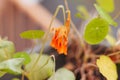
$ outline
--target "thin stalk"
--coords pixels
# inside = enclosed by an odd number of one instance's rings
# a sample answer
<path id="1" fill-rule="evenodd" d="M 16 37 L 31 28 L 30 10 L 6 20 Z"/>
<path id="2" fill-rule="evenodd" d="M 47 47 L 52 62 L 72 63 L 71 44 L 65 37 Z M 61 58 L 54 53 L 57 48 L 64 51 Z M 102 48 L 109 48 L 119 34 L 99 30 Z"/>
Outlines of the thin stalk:
<path id="1" fill-rule="evenodd" d="M 116 20 L 120 15 L 120 10 L 117 14 L 118 15 L 114 15 L 116 16 L 112 19 Z"/>
<path id="2" fill-rule="evenodd" d="M 58 13 L 60 9 L 63 9 L 63 6 L 59 5 L 61 6 L 58 6 L 53 16 L 49 26 L 48 29 L 48 30 L 45 35 L 43 39 L 43 43 L 41 48 L 40 53 L 37 59 L 31 69 L 31 73 L 32 71 L 35 67 L 40 59 L 40 58 L 42 55 L 43 51 L 45 47 L 45 44 L 47 40 L 48 35 L 49 35 L 52 24 Z M 65 15 L 64 14 L 64 16 L 65 16 Z"/>
<path id="3" fill-rule="evenodd" d="M 29 54 L 32 54 L 35 47 L 35 45 L 32 45 L 32 48 Z"/>
<path id="4" fill-rule="evenodd" d="M 64 23 L 65 25 L 66 19 L 65 10 L 63 5 L 60 5 L 63 13 Z"/>
<path id="5" fill-rule="evenodd" d="M 25 75 L 23 71 L 21 80 L 24 80 Z"/>
<path id="6" fill-rule="evenodd" d="M 67 0 L 64 0 L 65 6 L 68 11 L 69 9 L 69 8 Z"/>
<path id="7" fill-rule="evenodd" d="M 113 53 L 107 55 L 109 56 L 113 56 L 119 54 L 120 54 L 120 51 L 116 52 Z"/>
<path id="8" fill-rule="evenodd" d="M 110 56 L 108 57 L 120 54 L 120 51 L 112 53 L 111 53 L 105 56 Z M 102 55 L 95 55 L 96 58 L 98 58 Z"/>
<path id="9" fill-rule="evenodd" d="M 84 42 L 82 38 L 82 36 L 78 31 L 75 25 L 72 20 L 71 18 L 71 25 L 73 29 L 77 35 L 81 44 L 81 45 L 84 49 Z M 67 0 L 64 0 L 65 6 L 68 11 L 69 9 L 69 8 Z"/>
<path id="10" fill-rule="evenodd" d="M 86 46 L 83 39 L 81 34 L 80 34 L 72 20 L 71 18 L 71 25 L 74 31 L 77 35 L 80 42 L 81 47 L 82 47 L 85 54 L 84 59 L 83 63 L 84 62 L 85 64 L 89 56 L 88 52 L 86 50 Z M 65 5 L 67 10 L 69 10 L 69 8 L 67 0 L 64 0 Z M 86 79 L 86 75 L 81 76 L 84 77 L 80 80 L 85 80 Z M 83 69 L 83 71 L 84 71 L 84 70 Z"/>
<path id="11" fill-rule="evenodd" d="M 28 75 L 28 74 L 24 69 L 25 66 L 23 66 L 22 75 L 21 80 L 24 80 L 25 78 L 25 77 L 29 78 Z"/>
<path id="12" fill-rule="evenodd" d="M 77 35 L 81 44 L 82 47 L 84 48 L 85 47 L 84 42 L 82 38 L 82 35 L 80 34 L 75 26 L 75 25 L 71 19 L 71 25 L 73 29 Z"/>
<path id="13" fill-rule="evenodd" d="M 90 67 L 98 68 L 95 64 L 89 63 L 85 66 Z"/>

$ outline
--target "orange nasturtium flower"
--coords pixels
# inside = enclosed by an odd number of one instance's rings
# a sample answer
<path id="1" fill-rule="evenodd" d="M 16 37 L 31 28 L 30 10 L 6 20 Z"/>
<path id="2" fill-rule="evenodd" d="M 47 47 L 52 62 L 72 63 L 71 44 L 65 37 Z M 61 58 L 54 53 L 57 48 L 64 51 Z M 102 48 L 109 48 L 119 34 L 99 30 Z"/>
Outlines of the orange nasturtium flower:
<path id="1" fill-rule="evenodd" d="M 68 34 L 70 30 L 70 18 L 71 14 L 70 16 L 70 11 L 67 11 L 68 15 L 67 19 L 64 25 L 60 27 L 56 28 L 55 29 L 55 33 L 53 37 L 51 42 L 51 46 L 57 50 L 59 54 L 63 54 L 67 55 L 67 50 L 68 38 Z"/>

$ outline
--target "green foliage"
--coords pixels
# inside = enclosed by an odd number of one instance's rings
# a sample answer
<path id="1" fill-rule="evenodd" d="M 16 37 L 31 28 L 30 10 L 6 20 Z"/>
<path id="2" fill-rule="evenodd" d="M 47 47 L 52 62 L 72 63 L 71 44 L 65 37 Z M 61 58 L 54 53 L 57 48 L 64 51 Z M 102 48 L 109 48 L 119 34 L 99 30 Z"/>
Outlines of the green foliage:
<path id="1" fill-rule="evenodd" d="M 106 36 L 107 35 L 109 30 L 109 26 L 107 22 L 103 19 L 99 17 L 97 18 L 92 19 L 89 23 L 88 23 L 84 32 L 84 37 L 85 41 L 89 43 L 90 44 L 97 44 L 101 42 Z"/>
<path id="2" fill-rule="evenodd" d="M 0 77 L 4 76 L 7 72 L 0 71 Z"/>
<path id="3" fill-rule="evenodd" d="M 65 68 L 61 68 L 56 71 L 56 73 L 48 80 L 75 80 L 75 76 L 73 72 Z"/>
<path id="4" fill-rule="evenodd" d="M 21 67 L 24 61 L 24 58 L 14 58 L 16 59 L 11 59 L 4 61 L 0 63 L 0 71 L 6 72 L 12 74 L 21 74 L 22 72 L 22 71 Z"/>
<path id="5" fill-rule="evenodd" d="M 21 80 L 18 78 L 14 78 L 11 80 Z"/>
<path id="6" fill-rule="evenodd" d="M 29 63 L 31 60 L 31 59 L 28 53 L 24 52 L 18 52 L 14 54 L 13 57 L 14 58 L 24 58 L 25 59 L 24 62 L 25 65 Z"/>
<path id="7" fill-rule="evenodd" d="M 43 66 L 47 61 L 49 57 L 50 56 L 44 55 L 42 55 L 38 63 L 35 67 L 34 70 L 31 71 L 32 68 L 35 62 L 38 57 L 39 54 L 33 53 L 35 54 L 31 54 L 30 57 L 31 57 L 31 61 L 28 65 L 27 64 L 25 68 L 26 70 L 26 71 L 30 72 L 29 77 L 28 75 L 29 80 L 44 80 L 50 77 L 53 73 L 53 69 L 54 65 L 52 59 L 49 60 L 47 64 L 43 67 Z"/>
<path id="8" fill-rule="evenodd" d="M 10 41 L 6 40 L 4 40 L 0 39 L 0 62 L 10 58 L 12 57 L 15 51 L 14 43 Z"/>
<path id="9" fill-rule="evenodd" d="M 107 12 L 113 12 L 114 10 L 114 0 L 96 0 L 99 5 Z"/>
<path id="10" fill-rule="evenodd" d="M 115 63 L 107 56 L 104 55 L 100 56 L 100 59 L 97 59 L 97 65 L 99 69 L 103 76 L 104 76 L 108 79 L 106 80 L 117 80 L 118 76 L 117 73 L 117 69 Z"/>
<path id="11" fill-rule="evenodd" d="M 113 46 L 116 44 L 116 39 L 112 36 L 108 34 L 106 37 L 106 39 L 112 47 Z"/>
<path id="12" fill-rule="evenodd" d="M 117 26 L 117 24 L 106 11 L 102 9 L 99 5 L 96 4 L 94 5 L 100 16 L 107 21 L 110 25 Z"/>
<path id="13" fill-rule="evenodd" d="M 38 39 L 44 36 L 44 32 L 41 30 L 27 30 L 29 31 L 25 31 L 20 34 L 21 38 L 28 39 Z"/>
<path id="14" fill-rule="evenodd" d="M 79 12 L 75 14 L 75 17 L 84 19 L 84 18 Z"/>
<path id="15" fill-rule="evenodd" d="M 88 12 L 85 6 L 78 6 L 77 9 L 78 13 L 75 15 L 77 18 L 81 18 L 86 20 L 87 19 L 90 17 Z"/>

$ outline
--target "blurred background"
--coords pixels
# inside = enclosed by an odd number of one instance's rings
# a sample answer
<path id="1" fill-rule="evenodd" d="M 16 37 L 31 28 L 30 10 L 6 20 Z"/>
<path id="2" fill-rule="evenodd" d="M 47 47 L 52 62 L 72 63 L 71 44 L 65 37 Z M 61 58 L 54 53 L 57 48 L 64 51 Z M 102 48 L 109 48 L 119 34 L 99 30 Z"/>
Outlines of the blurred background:
<path id="1" fill-rule="evenodd" d="M 2 38 L 7 37 L 8 37 L 8 39 L 13 41 L 15 44 L 17 51 L 24 50 L 25 48 L 29 48 L 32 44 L 31 43 L 32 41 L 25 40 L 20 38 L 19 34 L 24 31 L 26 30 L 37 29 L 41 29 L 45 31 L 46 31 L 49 25 L 52 15 L 54 12 L 57 6 L 62 4 L 63 6 L 64 4 L 64 0 L 0 0 L 0 35 Z M 95 0 L 68 0 L 68 3 L 72 14 L 72 18 L 76 26 L 79 28 L 82 23 L 82 21 L 78 18 L 75 17 L 75 15 L 77 12 L 76 8 L 78 7 L 76 6 L 82 5 L 86 6 L 87 9 L 90 14 L 94 14 L 95 13 L 95 9 L 93 5 L 94 2 L 95 4 Z M 57 17 L 57 18 L 54 22 L 52 26 L 60 26 L 62 24 L 63 20 L 63 16 L 60 10 L 60 12 Z M 120 0 L 115 0 L 115 9 L 113 13 L 111 13 L 112 17 L 114 17 L 120 10 Z M 115 20 L 119 23 L 120 23 L 120 17 Z"/>

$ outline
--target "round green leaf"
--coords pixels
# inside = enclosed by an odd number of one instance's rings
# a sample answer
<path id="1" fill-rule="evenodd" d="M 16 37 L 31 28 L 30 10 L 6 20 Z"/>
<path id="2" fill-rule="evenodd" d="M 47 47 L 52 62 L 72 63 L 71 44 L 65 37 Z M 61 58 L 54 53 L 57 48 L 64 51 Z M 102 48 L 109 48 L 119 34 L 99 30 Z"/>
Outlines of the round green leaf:
<path id="1" fill-rule="evenodd" d="M 36 39 L 40 38 L 44 36 L 44 32 L 41 30 L 27 30 L 29 31 L 25 31 L 20 34 L 20 37 L 26 39 Z"/>
<path id="2" fill-rule="evenodd" d="M 109 12 L 113 12 L 114 10 L 114 0 L 96 0 L 97 2 L 105 11 Z M 107 3 L 107 4 L 106 5 L 106 3 Z"/>
<path id="3" fill-rule="evenodd" d="M 13 42 L 6 40 L 0 39 L 0 62 L 10 58 L 12 57 L 15 51 L 15 47 Z"/>
<path id="4" fill-rule="evenodd" d="M 95 18 L 88 23 L 85 30 L 84 35 L 84 37 L 85 41 L 89 43 L 90 44 L 97 44 L 101 42 L 106 36 L 108 33 L 109 29 L 109 25 L 104 19 L 97 17 L 99 18 Z"/>
<path id="5" fill-rule="evenodd" d="M 57 70 L 55 74 L 56 75 L 54 75 L 48 80 L 75 80 L 75 76 L 73 72 L 65 68 L 61 68 Z"/>
<path id="6" fill-rule="evenodd" d="M 117 26 L 117 24 L 106 11 L 99 6 L 99 5 L 96 4 L 94 5 L 98 12 L 101 17 L 107 21 L 110 25 Z"/>
<path id="7" fill-rule="evenodd" d="M 13 57 L 16 58 L 24 58 L 25 60 L 24 59 L 24 64 L 28 64 L 31 60 L 30 56 L 28 56 L 30 55 L 25 52 L 17 52 L 16 55 L 15 53 Z"/>

